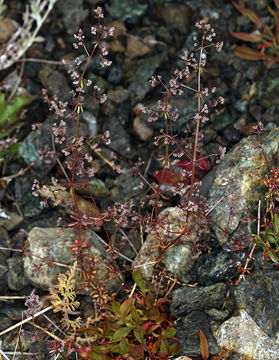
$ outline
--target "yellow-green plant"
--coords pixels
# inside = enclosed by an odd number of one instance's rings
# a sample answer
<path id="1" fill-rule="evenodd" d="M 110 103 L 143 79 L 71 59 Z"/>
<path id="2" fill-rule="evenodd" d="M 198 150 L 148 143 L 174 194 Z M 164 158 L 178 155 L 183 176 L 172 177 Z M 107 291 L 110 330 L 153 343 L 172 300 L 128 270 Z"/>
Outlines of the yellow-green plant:
<path id="1" fill-rule="evenodd" d="M 21 96 L 16 96 L 12 102 L 7 102 L 4 93 L 0 93 L 0 159 L 11 153 L 16 152 L 20 144 L 17 142 L 16 135 L 9 137 L 9 136 L 15 129 L 21 127 L 22 123 L 19 116 L 24 106 L 32 101 L 31 97 Z"/>
<path id="2" fill-rule="evenodd" d="M 81 318 L 79 317 L 71 321 L 69 314 L 75 310 L 79 307 L 79 301 L 75 300 L 76 296 L 75 285 L 75 277 L 77 262 L 74 263 L 74 264 L 66 274 L 62 273 L 58 275 L 58 283 L 55 285 L 50 285 L 49 289 L 51 302 L 53 306 L 53 312 L 62 312 L 62 316 L 61 323 L 63 328 L 67 330 L 70 329 L 75 330 L 80 327 Z"/>

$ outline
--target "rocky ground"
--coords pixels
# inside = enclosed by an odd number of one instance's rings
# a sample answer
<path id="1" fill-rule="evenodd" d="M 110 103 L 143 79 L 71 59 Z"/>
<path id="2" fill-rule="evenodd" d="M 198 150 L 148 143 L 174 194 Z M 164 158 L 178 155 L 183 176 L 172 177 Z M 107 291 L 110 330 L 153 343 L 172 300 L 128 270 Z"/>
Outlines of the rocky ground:
<path id="1" fill-rule="evenodd" d="M 212 112 L 209 122 L 202 124 L 200 154 L 204 156 L 217 153 L 220 147 L 227 147 L 227 154 L 220 164 L 215 163 L 214 157 L 209 158 L 211 169 L 204 178 L 201 193 L 213 207 L 222 196 L 224 200 L 211 213 L 212 219 L 237 239 L 244 239 L 243 245 L 246 252 L 241 251 L 213 225 L 199 224 L 202 231 L 193 231 L 191 243 L 171 248 L 163 260 L 165 266 L 181 284 L 193 285 L 188 287 L 178 285 L 173 289 L 171 311 L 177 318 L 177 336 L 181 342 L 181 355 L 200 360 L 198 329 L 202 329 L 207 338 L 211 355 L 218 355 L 221 346 L 231 351 L 229 360 L 260 359 L 279 359 L 278 286 L 278 271 L 272 262 L 265 262 L 262 250 L 257 248 L 253 260 L 249 264 L 252 273 L 237 285 L 233 285 L 238 278 L 253 244 L 249 234 L 254 231 L 249 219 L 243 219 L 248 207 L 255 216 L 258 200 L 263 199 L 265 188 L 256 175 L 264 176 L 264 171 L 254 174 L 265 162 L 259 154 L 258 141 L 254 127 L 261 120 L 264 126 L 263 147 L 272 167 L 278 167 L 278 117 L 279 67 L 259 61 L 242 60 L 234 55 L 233 47 L 242 42 L 231 36 L 230 31 L 253 32 L 254 26 L 234 8 L 231 1 L 207 0 L 162 1 L 118 0 L 58 0 L 39 33 L 45 40 L 34 44 L 24 56 L 26 62 L 18 62 L 0 72 L 1 90 L 8 97 L 12 90 L 30 99 L 20 114 L 22 120 L 17 126 L 18 147 L 1 153 L 0 199 L 1 203 L 0 226 L 0 332 L 22 319 L 22 313 L 26 308 L 22 299 L 8 300 L 3 296 L 28 296 L 34 288 L 41 297 L 65 266 L 72 264 L 71 249 L 65 246 L 74 236 L 74 230 L 70 229 L 61 234 L 57 226 L 58 218 L 69 219 L 72 214 L 68 195 L 61 190 L 57 207 L 43 207 L 41 201 L 50 195 L 41 192 L 39 197 L 33 197 L 31 188 L 35 178 L 43 184 L 51 184 L 51 177 L 63 178 L 56 161 L 47 163 L 39 158 L 47 145 L 51 145 L 48 107 L 43 101 L 41 89 L 45 88 L 51 96 L 56 95 L 63 101 L 71 101 L 69 94 L 71 87 L 67 66 L 61 63 L 62 59 L 72 60 L 77 54 L 73 47 L 73 36 L 81 26 L 86 36 L 90 37 L 90 28 L 95 22 L 95 6 L 103 6 L 105 15 L 104 24 L 115 26 L 115 36 L 107 42 L 111 66 L 102 68 L 97 60 L 89 64 L 87 77 L 107 94 L 108 98 L 104 104 L 87 100 L 81 117 L 80 134 L 90 140 L 109 130 L 112 144 L 102 146 L 102 157 L 94 157 L 95 178 L 89 183 L 101 211 L 116 203 L 142 200 L 141 178 L 133 176 L 132 169 L 140 157 L 144 162 L 142 169 L 148 181 L 156 183 L 156 171 L 161 169 L 157 159 L 161 152 L 153 144 L 154 136 L 158 136 L 165 123 L 161 120 L 149 123 L 140 109 L 142 105 L 153 107 L 161 95 L 161 89 L 151 87 L 148 81 L 153 74 L 161 74 L 164 81 L 168 81 L 171 73 L 183 64 L 180 57 L 185 49 L 193 50 L 193 39 L 196 21 L 205 17 L 215 29 L 217 40 L 225 42 L 221 54 L 210 50 L 203 86 L 216 86 L 216 93 L 225 99 L 217 114 Z M 159 255 L 153 235 L 147 234 L 144 245 L 138 231 L 128 234 L 133 246 L 120 247 L 123 234 L 115 226 L 108 224 L 108 230 L 115 239 L 115 247 L 123 256 L 116 266 L 151 263 Z M 184 132 L 197 110 L 196 101 L 191 92 L 172 99 L 173 108 L 178 108 L 179 116 L 173 128 L 182 142 L 187 138 Z M 5 44 L 22 21 L 27 2 L 10 0 L 0 22 L 1 43 Z M 103 229 L 96 227 L 89 235 L 94 255 L 108 265 L 112 260 L 106 252 Z M 167 202 L 163 204 L 161 216 L 174 226 L 183 223 L 183 215 L 173 198 L 173 203 Z M 271 20 L 267 8 L 268 3 L 274 8 L 273 1 L 262 0 L 256 1 L 245 1 L 245 6 L 254 10 L 267 22 Z M 14 350 L 17 334 L 12 332 L 0 337 L 0 349 L 6 352 Z M 80 191 L 80 206 L 87 211 L 95 211 L 86 193 Z M 23 340 L 24 351 L 36 352 L 38 346 L 26 335 Z M 115 152 L 122 170 L 120 175 L 107 164 L 112 161 L 111 150 Z M 37 123 L 45 125 L 40 135 L 30 129 Z M 151 280 L 153 268 L 147 266 L 143 271 L 146 278 Z M 191 245 L 202 243 L 205 247 L 196 255 Z M 118 287 L 117 279 L 111 278 L 108 286 L 111 291 Z M 106 267 L 99 267 L 99 275 L 107 278 Z M 38 359 L 50 359 L 47 352 L 36 355 Z M 88 297 L 80 292 L 81 302 L 89 302 Z M 40 262 L 42 258 L 51 260 L 53 266 Z M 162 228 L 162 237 L 170 230 Z M 68 136 L 74 135 L 70 126 Z M 65 165 L 62 155 L 59 160 Z M 232 212 L 232 203 L 237 211 Z"/>

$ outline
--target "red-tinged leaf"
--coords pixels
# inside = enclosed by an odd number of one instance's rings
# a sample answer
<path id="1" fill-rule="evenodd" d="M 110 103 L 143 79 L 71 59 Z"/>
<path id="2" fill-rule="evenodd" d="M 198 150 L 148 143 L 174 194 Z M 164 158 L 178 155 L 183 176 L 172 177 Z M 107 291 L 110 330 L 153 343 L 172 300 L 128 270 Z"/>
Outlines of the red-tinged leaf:
<path id="1" fill-rule="evenodd" d="M 153 307 L 147 311 L 147 315 L 148 319 L 155 321 L 159 321 L 158 320 L 160 316 L 160 313 L 158 308 L 157 307 Z"/>
<path id="2" fill-rule="evenodd" d="M 208 360 L 209 358 L 209 349 L 207 340 L 202 330 L 198 329 L 200 340 L 200 347 L 201 355 L 203 360 Z"/>
<path id="3" fill-rule="evenodd" d="M 253 11 L 242 6 L 238 4 L 233 1 L 234 2 L 232 2 L 236 9 L 243 15 L 247 17 L 254 23 L 257 25 L 261 25 L 263 28 L 265 25 L 260 17 Z"/>
<path id="4" fill-rule="evenodd" d="M 156 295 L 153 293 L 152 292 L 148 293 L 144 298 L 144 302 L 146 310 L 147 309 L 151 309 L 154 305 L 154 303 L 156 299 Z"/>
<path id="5" fill-rule="evenodd" d="M 89 351 L 90 352 L 92 351 L 91 346 L 82 346 L 78 351 L 78 355 L 79 355 L 84 359 L 86 360 L 90 359 Z"/>
<path id="6" fill-rule="evenodd" d="M 189 160 L 182 160 L 180 161 L 176 163 L 175 162 L 175 166 L 178 166 L 188 171 L 191 171 L 192 169 L 192 162 Z"/>
<path id="7" fill-rule="evenodd" d="M 245 46 L 236 46 L 238 47 L 234 48 L 234 53 L 238 56 L 243 59 L 250 60 L 265 60 L 273 62 L 275 62 L 279 60 L 275 57 L 271 55 L 262 54 L 261 52 L 257 51 Z"/>
<path id="8" fill-rule="evenodd" d="M 181 182 L 185 182 L 185 179 L 179 174 L 173 171 L 164 169 L 160 169 L 162 170 L 157 170 L 153 172 L 153 175 L 159 183 L 163 183 L 171 186 L 175 186 L 177 183 Z"/>
<path id="9" fill-rule="evenodd" d="M 274 44 L 271 42 L 267 42 L 263 43 L 257 46 L 257 48 L 261 50 L 261 49 L 265 48 L 263 49 L 268 48 L 269 48 Z"/>
<path id="10" fill-rule="evenodd" d="M 196 169 L 200 170 L 203 176 L 204 175 L 211 169 L 211 163 L 207 160 L 206 159 L 199 156 L 197 160 L 197 165 Z M 192 169 L 192 164 L 190 161 L 186 160 L 182 160 L 177 163 L 174 165 L 180 167 L 188 171 L 191 171 Z M 200 178 L 196 173 L 195 176 L 197 179 L 201 179 Z"/>
<path id="11" fill-rule="evenodd" d="M 199 158 L 197 163 L 198 165 L 198 167 L 201 171 L 206 173 L 206 172 L 210 170 L 212 166 L 211 165 L 211 164 L 207 159 L 203 158 Z"/>
<path id="12" fill-rule="evenodd" d="M 148 321 L 142 325 L 144 329 L 145 332 L 150 326 L 151 326 L 155 323 L 151 321 Z"/>
<path id="13" fill-rule="evenodd" d="M 140 360 L 144 359 L 144 349 L 143 345 L 137 345 L 132 347 L 131 347 L 129 351 L 129 355 L 135 360 Z"/>
<path id="14" fill-rule="evenodd" d="M 275 5 L 276 5 L 276 6 L 279 12 L 279 0 L 273 0 Z"/>
<path id="15" fill-rule="evenodd" d="M 262 40 L 262 34 L 260 33 L 256 34 L 252 34 L 241 32 L 230 32 L 230 34 L 238 39 L 245 41 L 252 42 L 261 42 Z"/>

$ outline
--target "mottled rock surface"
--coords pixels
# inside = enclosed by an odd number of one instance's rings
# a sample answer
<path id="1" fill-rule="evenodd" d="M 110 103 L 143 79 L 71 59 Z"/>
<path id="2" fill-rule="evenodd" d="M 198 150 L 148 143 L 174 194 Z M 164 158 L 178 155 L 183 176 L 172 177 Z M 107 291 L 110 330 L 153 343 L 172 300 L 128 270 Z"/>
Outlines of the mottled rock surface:
<path id="1" fill-rule="evenodd" d="M 74 242 L 78 235 L 75 230 L 68 228 L 64 229 L 58 228 L 43 228 L 35 227 L 29 232 L 27 241 L 25 243 L 25 252 L 23 258 L 25 275 L 29 282 L 38 288 L 46 290 L 50 284 L 56 283 L 58 274 L 65 271 L 72 265 L 74 261 L 71 247 L 67 245 Z M 94 232 L 87 232 L 88 242 L 92 256 L 97 259 L 96 268 L 96 276 L 94 280 L 95 286 L 100 281 L 104 281 L 107 288 L 111 290 L 115 290 L 119 287 L 121 282 L 117 276 L 112 274 L 108 266 L 112 261 L 110 257 L 106 254 L 105 249 L 98 239 Z"/>
<path id="2" fill-rule="evenodd" d="M 249 356 L 252 360 L 275 360 L 279 359 L 279 345 L 274 342 L 271 338 L 267 336 L 264 332 L 248 314 L 245 310 L 241 310 L 239 315 L 233 317 L 226 321 L 221 325 L 219 337 L 219 345 L 231 351 L 237 352 L 240 356 L 243 355 Z"/>
<path id="3" fill-rule="evenodd" d="M 187 222 L 186 212 L 179 207 L 165 208 L 160 214 L 158 218 L 157 232 L 148 234 L 146 240 L 134 262 L 134 266 L 140 266 L 139 268 L 143 276 L 147 279 L 151 279 L 154 265 L 158 259 L 160 246 L 167 244 L 171 241 L 179 237 L 179 246 L 173 246 L 164 253 L 163 256 L 162 261 L 168 270 L 175 274 L 180 281 L 187 282 L 191 279 L 191 271 L 195 263 L 195 259 L 192 253 L 191 245 L 198 239 L 201 241 L 209 236 L 209 225 L 201 222 L 197 217 L 190 215 Z"/>
<path id="4" fill-rule="evenodd" d="M 277 128 L 262 136 L 261 141 L 261 146 L 264 152 L 264 157 L 259 147 L 259 136 L 253 135 L 243 139 L 232 150 L 227 153 L 217 169 L 214 183 L 209 193 L 209 206 L 212 207 L 221 199 L 221 200 L 214 208 L 210 214 L 220 227 L 231 235 L 238 241 L 243 241 L 247 247 L 249 240 L 248 235 L 251 231 L 249 219 L 244 219 L 244 215 L 247 215 L 247 210 L 248 206 L 255 207 L 259 201 L 264 198 L 265 187 L 263 183 L 264 177 L 267 173 L 265 165 L 268 160 L 270 168 L 277 167 L 279 163 L 277 154 L 279 145 L 279 129 Z M 235 243 L 229 240 L 227 235 L 216 226 L 213 226 L 221 246 L 226 249 L 235 250 Z"/>

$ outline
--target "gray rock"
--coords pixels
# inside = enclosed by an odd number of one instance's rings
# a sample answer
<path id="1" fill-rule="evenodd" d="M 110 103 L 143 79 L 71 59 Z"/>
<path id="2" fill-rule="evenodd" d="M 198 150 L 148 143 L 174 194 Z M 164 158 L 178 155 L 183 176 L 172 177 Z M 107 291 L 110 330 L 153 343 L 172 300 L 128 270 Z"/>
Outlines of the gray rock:
<path id="1" fill-rule="evenodd" d="M 7 280 L 9 289 L 16 291 L 20 291 L 21 290 L 26 286 L 29 284 L 24 276 L 23 265 L 22 257 L 20 256 L 14 256 L 7 260 L 8 268 Z"/>
<path id="2" fill-rule="evenodd" d="M 3 292 L 7 290 L 7 281 L 8 267 L 6 263 L 5 259 L 0 252 L 0 292 Z"/>
<path id="3" fill-rule="evenodd" d="M 165 208 L 159 215 L 157 233 L 148 235 L 146 240 L 135 260 L 133 265 L 139 268 L 144 278 L 151 280 L 153 273 L 153 268 L 159 257 L 159 248 L 162 244 L 162 238 L 167 243 L 175 239 L 180 235 L 179 242 L 179 246 L 173 246 L 163 254 L 162 261 L 166 268 L 170 271 L 181 281 L 187 283 L 192 278 L 192 270 L 196 260 L 192 254 L 192 251 L 190 245 L 199 239 L 206 240 L 210 233 L 208 224 L 200 222 L 198 219 L 190 215 L 188 219 L 188 226 L 186 226 L 186 212 L 179 207 Z M 181 230 L 181 234 L 176 230 L 178 229 L 184 229 L 185 233 Z M 192 235 L 187 235 L 187 229 L 192 229 L 189 231 Z"/>
<path id="4" fill-rule="evenodd" d="M 278 287 L 279 275 L 277 271 L 258 271 L 246 277 L 235 289 L 234 294 L 237 308 L 245 310 L 261 328 L 266 334 L 274 338 L 279 331 L 279 306 L 278 308 L 279 291 Z"/>
<path id="5" fill-rule="evenodd" d="M 269 337 L 266 334 L 248 314 L 245 310 L 240 310 L 239 315 L 233 317 L 223 323 L 220 329 L 218 342 L 221 347 L 239 354 L 239 356 L 244 355 L 254 360 L 277 360 L 279 357 L 279 345 Z"/>
<path id="6" fill-rule="evenodd" d="M 109 11 L 110 15 L 114 18 L 120 19 L 123 21 L 132 20 L 144 14 L 145 10 L 149 7 L 147 3 L 144 4 L 140 4 L 137 0 L 115 0 L 113 4 L 109 7 Z"/>
<path id="7" fill-rule="evenodd" d="M 55 165 L 55 161 L 51 158 L 48 157 L 40 159 L 41 155 L 43 155 L 46 150 L 52 150 L 51 137 L 50 131 L 48 130 L 49 126 L 49 122 L 47 119 L 43 124 L 43 126 L 39 133 L 36 131 L 31 132 L 22 142 L 18 148 L 18 152 L 27 165 L 33 164 L 32 168 L 36 174 L 36 176 L 39 180 L 43 178 L 51 169 Z"/>
<path id="8" fill-rule="evenodd" d="M 228 279 L 237 279 L 239 275 L 239 271 L 237 269 L 238 265 L 244 264 L 247 257 L 245 253 L 241 252 L 230 253 L 223 251 L 219 251 L 216 253 L 210 253 L 205 256 L 203 263 L 199 266 L 198 271 L 198 279 L 199 283 L 207 285 L 211 285 L 217 282 L 225 281 Z"/>
<path id="9" fill-rule="evenodd" d="M 70 88 L 68 84 L 66 76 L 62 73 L 54 69 L 48 65 L 45 65 L 39 74 L 39 78 L 41 82 L 45 89 L 47 89 L 50 94 L 52 95 L 56 95 L 57 96 L 59 100 L 63 100 L 64 101 L 69 98 L 69 94 Z"/>
<path id="10" fill-rule="evenodd" d="M 109 130 L 111 143 L 109 145 L 110 148 L 121 155 L 128 156 L 131 154 L 131 143 L 129 134 L 119 122 L 117 118 L 113 117 L 110 117 L 103 127 L 103 132 Z"/>
<path id="11" fill-rule="evenodd" d="M 59 0 L 56 5 L 60 10 L 61 12 L 63 21 L 68 34 L 72 35 L 72 34 L 77 32 L 77 30 L 80 26 L 81 21 L 83 21 L 88 15 L 89 11 L 86 9 L 84 9 L 84 1 L 82 0 L 66 0 L 68 1 Z"/>
<path id="12" fill-rule="evenodd" d="M 5 212 L 6 216 L 0 216 L 0 224 L 1 228 L 2 226 L 9 231 L 14 229 L 23 221 L 23 217 L 20 215 L 16 213 L 11 212 L 6 210 L 4 210 L 4 214 Z"/>
<path id="13" fill-rule="evenodd" d="M 73 243 L 78 235 L 75 230 L 68 228 L 64 229 L 60 228 L 43 228 L 35 227 L 29 232 L 27 240 L 25 244 L 25 251 L 23 257 L 25 277 L 36 287 L 42 289 L 48 289 L 49 285 L 56 283 L 58 274 L 67 270 L 74 263 L 71 247 L 68 246 L 68 243 Z M 88 231 L 86 234 L 90 248 L 91 255 L 99 261 L 96 264 L 96 277 L 94 280 L 95 286 L 98 282 L 105 282 L 106 289 L 113 290 L 117 289 L 121 282 L 118 277 L 109 270 L 109 265 L 112 261 L 106 250 L 93 231 Z M 77 272 L 77 279 L 79 274 Z M 58 263 L 63 265 L 58 265 Z"/>
<path id="14" fill-rule="evenodd" d="M 249 219 L 245 222 L 241 219 L 247 210 L 248 206 L 256 208 L 258 201 L 264 199 L 265 189 L 263 182 L 264 177 L 267 173 L 264 166 L 266 161 L 258 146 L 259 140 L 255 134 L 244 139 L 229 152 L 218 166 L 214 182 L 209 194 L 209 207 L 215 207 L 210 213 L 212 218 L 223 230 L 227 230 L 227 233 L 239 241 L 246 241 L 247 246 L 248 236 L 251 232 Z M 262 147 L 270 167 L 278 167 L 278 162 L 279 129 L 277 128 L 261 137 Z M 221 246 L 227 250 L 236 250 L 234 241 L 229 241 L 228 237 L 217 226 L 213 225 L 217 237 Z M 221 199 L 217 206 L 216 204 Z"/>
<path id="15" fill-rule="evenodd" d="M 200 348 L 200 341 L 198 329 L 202 331 L 206 337 L 209 347 L 210 355 L 215 355 L 219 354 L 220 350 L 211 332 L 208 317 L 205 313 L 196 310 L 191 312 L 186 316 L 181 319 L 182 320 L 177 321 L 176 328 L 177 330 L 176 337 L 178 337 L 180 341 L 180 354 L 181 354 L 196 358 L 196 357 L 200 358 L 201 353 Z"/>
<path id="16" fill-rule="evenodd" d="M 164 57 L 166 52 L 162 50 L 160 54 L 145 58 L 136 60 L 136 61 L 127 59 L 124 65 L 125 77 L 128 82 L 148 81 L 154 73 L 161 63 Z"/>
<path id="17" fill-rule="evenodd" d="M 178 31 L 183 34 L 187 34 L 189 30 L 190 14 L 190 9 L 187 5 L 169 4 L 166 6 L 161 7 L 161 13 L 164 20 L 168 25 L 170 27 Z M 175 19 L 175 21 L 172 20 Z"/>
<path id="18" fill-rule="evenodd" d="M 86 111 L 82 113 L 82 119 L 86 121 L 88 125 L 89 131 L 89 135 L 91 138 L 95 136 L 97 134 L 98 130 L 97 124 L 97 120 L 96 116 L 95 116 L 91 113 L 87 111 Z"/>
<path id="19" fill-rule="evenodd" d="M 227 286 L 223 283 L 218 283 L 213 285 L 205 287 L 187 287 L 179 288 L 173 291 L 173 295 L 171 309 L 172 314 L 177 317 L 188 313 L 195 310 L 206 311 L 215 308 L 220 309 L 223 305 L 226 299 L 227 291 Z"/>

